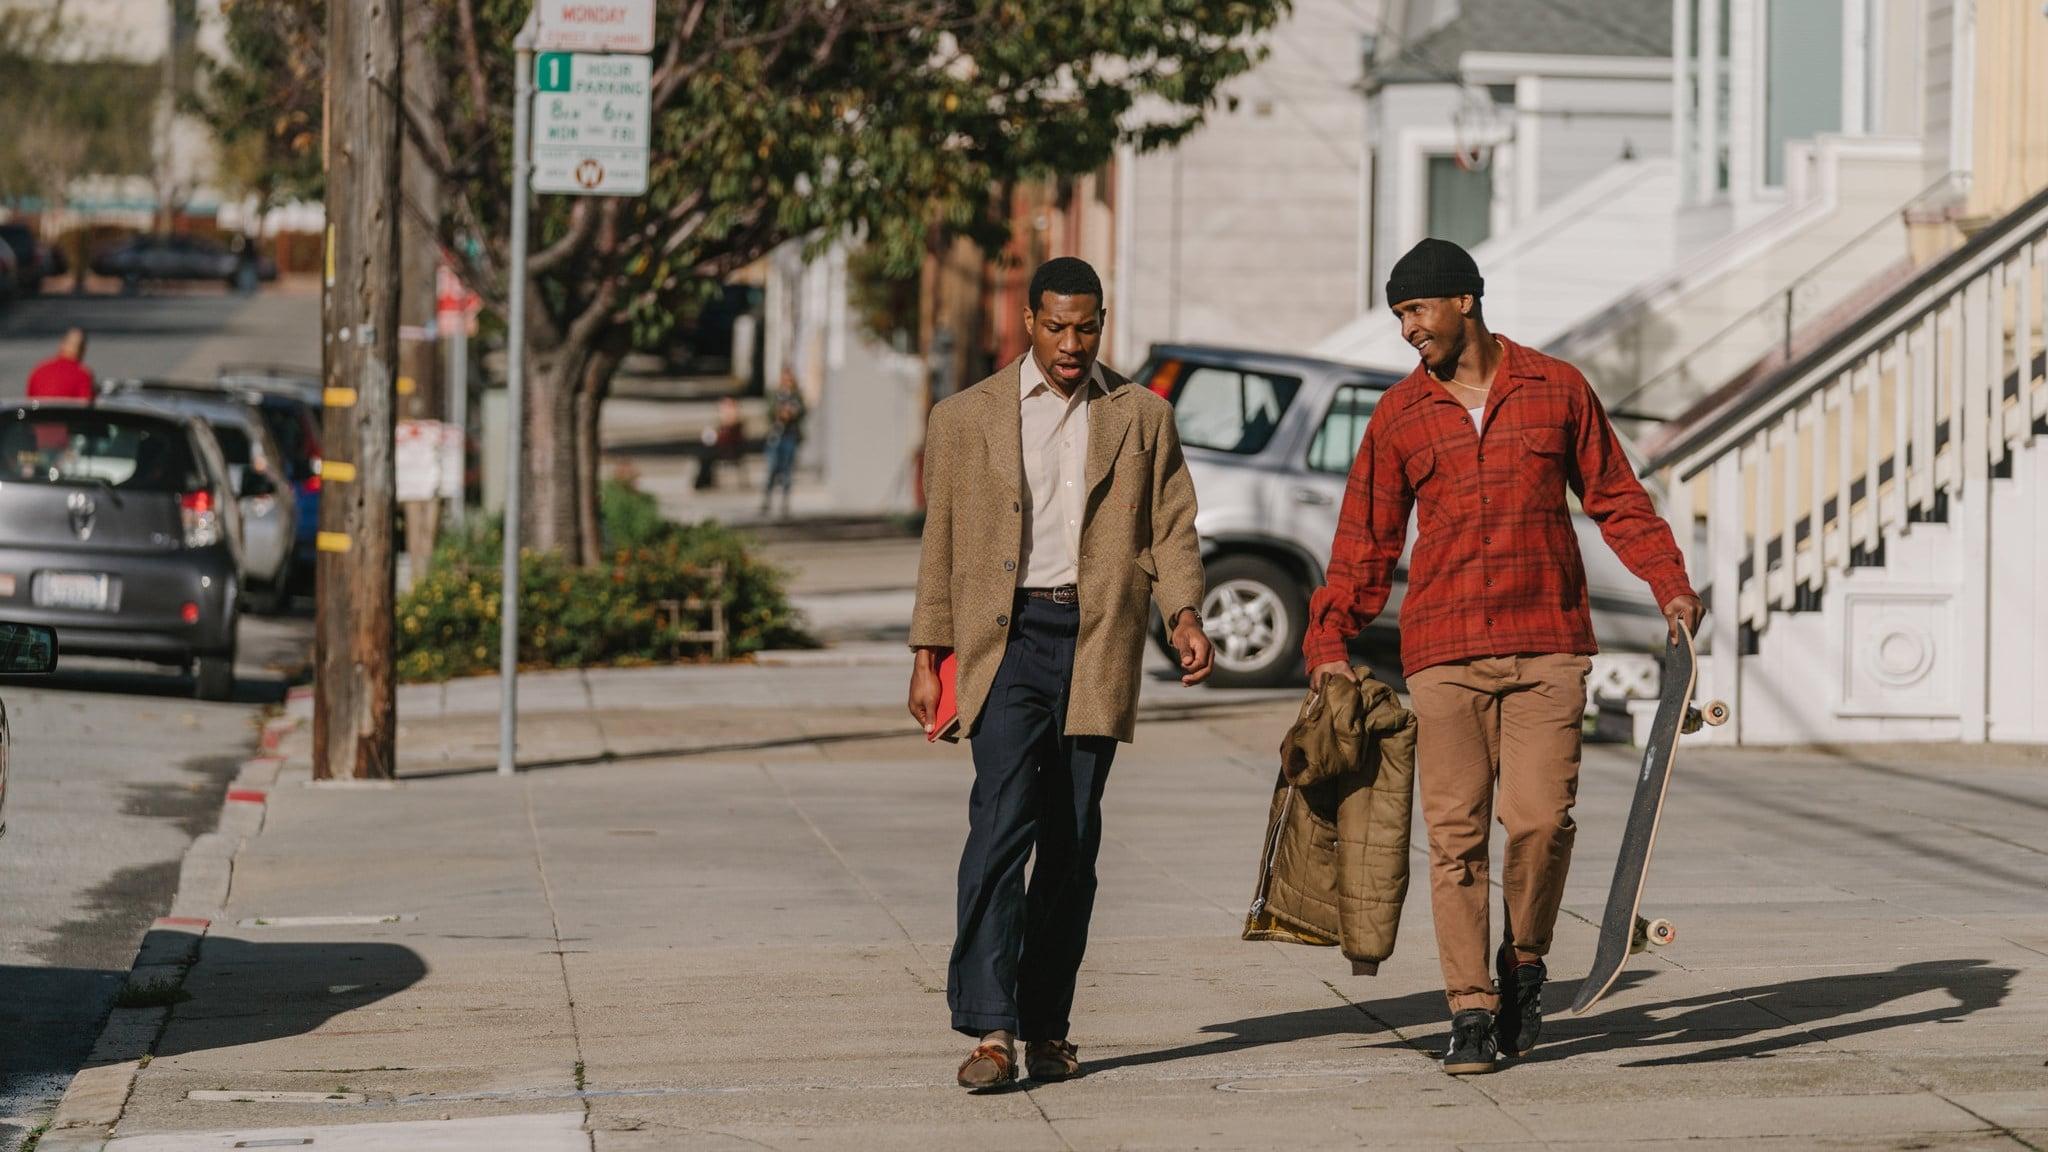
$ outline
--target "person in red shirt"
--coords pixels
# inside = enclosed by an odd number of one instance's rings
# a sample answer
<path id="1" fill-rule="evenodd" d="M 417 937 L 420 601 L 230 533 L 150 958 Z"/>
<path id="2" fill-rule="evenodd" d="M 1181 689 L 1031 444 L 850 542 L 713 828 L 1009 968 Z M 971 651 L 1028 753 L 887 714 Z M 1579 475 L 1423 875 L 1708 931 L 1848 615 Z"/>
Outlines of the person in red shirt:
<path id="1" fill-rule="evenodd" d="M 1456 244 L 1426 238 L 1395 264 L 1387 288 L 1388 303 L 1422 362 L 1378 402 L 1350 474 L 1325 586 L 1312 599 L 1303 650 L 1313 683 L 1353 674 L 1346 645 L 1383 610 L 1413 512 L 1420 519 L 1400 619 L 1402 662 L 1418 722 L 1417 786 L 1429 835 L 1432 911 L 1453 1026 L 1444 1068 L 1453 1075 L 1491 1071 L 1499 1054 L 1523 1055 L 1539 1038 L 1545 963 L 1570 861 L 1589 656 L 1597 651 L 1567 489 L 1573 491 L 1625 566 L 1648 583 L 1671 628 L 1696 628 L 1703 612 L 1672 534 L 1634 473 L 1593 389 L 1573 366 L 1490 333 L 1482 315 L 1483 280 L 1471 256 Z M 1503 938 L 1490 958 L 1488 822 L 1497 817 L 1505 829 Z"/>
<path id="2" fill-rule="evenodd" d="M 95 396 L 95 383 L 92 374 L 83 364 L 87 341 L 86 332 L 80 328 L 70 328 L 64 335 L 57 354 L 36 367 L 28 377 L 26 395 L 30 400 L 66 400 L 90 403 Z"/>

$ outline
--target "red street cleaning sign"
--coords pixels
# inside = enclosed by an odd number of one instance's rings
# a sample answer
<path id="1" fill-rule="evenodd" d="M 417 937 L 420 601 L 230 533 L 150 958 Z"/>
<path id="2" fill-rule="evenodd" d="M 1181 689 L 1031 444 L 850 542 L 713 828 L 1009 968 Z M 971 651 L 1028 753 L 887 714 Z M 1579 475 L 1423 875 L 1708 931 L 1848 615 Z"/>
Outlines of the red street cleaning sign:
<path id="1" fill-rule="evenodd" d="M 544 51 L 649 53 L 654 49 L 655 0 L 540 0 L 536 5 L 538 28 L 537 50 Z"/>

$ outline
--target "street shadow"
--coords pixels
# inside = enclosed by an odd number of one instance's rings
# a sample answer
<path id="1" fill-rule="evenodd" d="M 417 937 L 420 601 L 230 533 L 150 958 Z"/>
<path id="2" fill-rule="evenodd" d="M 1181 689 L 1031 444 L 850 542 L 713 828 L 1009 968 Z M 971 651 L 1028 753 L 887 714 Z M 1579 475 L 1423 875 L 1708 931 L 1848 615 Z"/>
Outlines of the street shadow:
<path id="1" fill-rule="evenodd" d="M 2018 971 L 1979 959 L 1912 962 L 1883 972 L 1828 974 L 1723 993 L 1707 993 L 1676 1001 L 1623 1007 L 1584 1018 L 1563 1018 L 1554 1042 L 1546 1042 L 1531 1057 L 1543 1061 L 1617 1050 L 1714 1044 L 1703 1050 L 1627 1062 L 1622 1067 L 1655 1067 L 1765 1058 L 1820 1042 L 1829 1042 L 1934 1023 L 1955 1023 L 2005 1002 Z M 1948 1002 L 1874 1015 L 1887 1006 L 1907 1002 L 1931 994 L 1944 995 Z"/>
<path id="2" fill-rule="evenodd" d="M 312 1032 L 339 1015 L 366 1007 L 412 987 L 426 975 L 427 963 L 416 951 L 402 945 L 362 941 L 272 943 L 211 934 L 201 940 L 197 961 L 187 973 L 183 989 L 190 998 L 177 1004 L 155 1050 L 160 1057 L 255 1044 Z"/>
<path id="3" fill-rule="evenodd" d="M 125 973 L 110 969 L 62 966 L 0 965 L 0 1105 L 11 1116 L 56 1099 L 91 1051 L 101 1021 L 125 979 Z"/>
<path id="4" fill-rule="evenodd" d="M 713 757 L 812 746 L 822 747 L 915 738 L 920 735 L 912 723 L 906 722 L 905 728 L 866 732 L 803 734 L 753 740 L 599 753 L 591 755 L 548 759 L 518 760 L 516 768 L 519 772 L 585 767 L 662 760 Z M 410 768 L 401 763 L 399 776 L 404 779 L 437 779 L 496 774 L 495 762 L 462 766 Z"/>
<path id="5" fill-rule="evenodd" d="M 1714 1044 L 1707 1049 L 1626 1063 L 1623 1067 L 1651 1067 L 1763 1058 L 1808 1045 L 1934 1023 L 1952 1023 L 2005 1002 L 2017 972 L 1982 959 L 1915 962 L 1877 973 L 1837 973 L 1666 1002 L 1614 1007 L 1582 1018 L 1566 1014 L 1580 981 L 1554 981 L 1546 990 L 1544 1040 L 1524 1061 L 1550 1061 L 1619 1050 Z M 1415 1050 L 1437 1058 L 1449 1043 L 1449 1014 L 1442 994 L 1428 992 L 1214 1024 L 1201 1030 L 1214 1040 L 1089 1062 L 1090 1071 L 1152 1065 L 1322 1037 L 1388 1035 L 1392 1038 L 1358 1047 Z M 1887 1005 L 1904 1002 L 1933 993 L 1945 994 L 1947 1003 L 1872 1016 Z M 1654 969 L 1623 971 L 1609 997 L 1653 981 Z"/>

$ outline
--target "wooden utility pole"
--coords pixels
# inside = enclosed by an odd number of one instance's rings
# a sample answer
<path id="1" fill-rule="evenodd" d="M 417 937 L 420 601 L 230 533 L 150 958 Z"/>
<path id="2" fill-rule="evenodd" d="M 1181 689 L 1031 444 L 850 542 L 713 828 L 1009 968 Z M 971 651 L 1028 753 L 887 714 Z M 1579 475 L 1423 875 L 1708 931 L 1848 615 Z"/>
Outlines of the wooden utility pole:
<path id="1" fill-rule="evenodd" d="M 393 425 L 399 331 L 401 91 L 403 0 L 354 0 L 328 5 L 326 188 L 327 231 L 323 305 L 324 448 L 319 542 L 315 665 L 314 770 L 316 778 L 390 779 L 395 767 L 394 562 L 395 487 Z"/>

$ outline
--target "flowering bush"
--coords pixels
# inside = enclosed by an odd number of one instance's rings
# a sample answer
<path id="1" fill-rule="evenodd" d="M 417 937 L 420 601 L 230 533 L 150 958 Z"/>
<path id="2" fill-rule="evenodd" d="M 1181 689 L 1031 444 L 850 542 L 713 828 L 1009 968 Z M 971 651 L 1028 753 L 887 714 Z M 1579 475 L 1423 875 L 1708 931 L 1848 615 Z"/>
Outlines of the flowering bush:
<path id="1" fill-rule="evenodd" d="M 554 553 L 525 552 L 521 558 L 519 664 L 531 668 L 634 665 L 711 659 L 711 645 L 681 637 L 710 628 L 712 603 L 723 603 L 730 659 L 765 649 L 812 646 L 784 593 L 781 573 L 753 558 L 741 537 L 713 522 L 682 526 L 662 518 L 652 498 L 620 481 L 606 484 L 602 504 L 607 560 L 587 570 Z M 497 671 L 499 656 L 501 527 L 495 521 L 443 542 L 424 576 L 397 605 L 398 674 L 402 681 L 433 681 Z M 714 582 L 713 571 L 722 565 L 723 578 Z"/>

